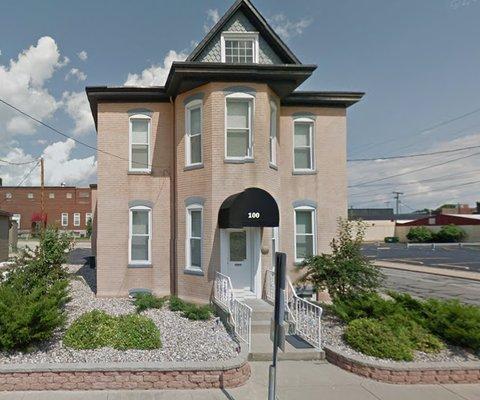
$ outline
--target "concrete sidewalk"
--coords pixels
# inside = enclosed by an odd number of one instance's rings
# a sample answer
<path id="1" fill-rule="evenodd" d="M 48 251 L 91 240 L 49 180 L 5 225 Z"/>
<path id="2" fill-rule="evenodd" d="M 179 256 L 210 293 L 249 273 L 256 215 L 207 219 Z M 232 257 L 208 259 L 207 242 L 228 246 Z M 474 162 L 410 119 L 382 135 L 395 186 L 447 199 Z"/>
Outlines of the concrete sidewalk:
<path id="1" fill-rule="evenodd" d="M 278 399 L 283 400 L 314 400 L 340 400 L 345 399 L 362 400 L 480 400 L 480 385 L 396 385 L 380 383 L 351 374 L 332 365 L 324 362 L 290 361 L 284 361 L 279 363 L 278 376 Z M 124 391 L 52 392 L 34 392 L 0 393 L 0 400 L 136 400 L 185 400 L 189 399 L 202 400 L 265 400 L 267 396 L 268 368 L 269 363 L 263 362 L 252 362 L 252 377 L 246 385 L 235 389 L 216 390 L 170 391 Z"/>

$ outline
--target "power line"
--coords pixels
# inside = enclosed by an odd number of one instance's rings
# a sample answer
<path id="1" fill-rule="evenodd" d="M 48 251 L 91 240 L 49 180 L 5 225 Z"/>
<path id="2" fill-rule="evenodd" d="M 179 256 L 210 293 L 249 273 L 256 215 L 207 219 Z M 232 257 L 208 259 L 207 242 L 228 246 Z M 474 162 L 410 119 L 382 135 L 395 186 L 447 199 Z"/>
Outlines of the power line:
<path id="1" fill-rule="evenodd" d="M 39 160 L 36 159 L 32 160 L 33 161 L 23 162 L 12 162 L 7 160 L 1 159 L 0 158 L 0 162 L 2 162 L 11 165 L 27 165 L 35 162 Z"/>
<path id="2" fill-rule="evenodd" d="M 39 164 L 41 160 L 37 160 L 36 164 L 24 175 L 20 181 L 15 187 L 15 188 L 19 188 L 31 174 Z M 8 199 L 4 198 L 0 203 L 1 204 L 2 204 Z"/>

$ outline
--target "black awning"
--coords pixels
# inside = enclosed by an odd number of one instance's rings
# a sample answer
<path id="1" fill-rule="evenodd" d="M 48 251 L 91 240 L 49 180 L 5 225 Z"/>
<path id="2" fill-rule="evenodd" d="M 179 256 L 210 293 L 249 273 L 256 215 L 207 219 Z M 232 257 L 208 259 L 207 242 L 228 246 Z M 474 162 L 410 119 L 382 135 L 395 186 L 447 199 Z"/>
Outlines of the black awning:
<path id="1" fill-rule="evenodd" d="M 279 213 L 278 206 L 275 200 L 269 193 L 262 189 L 258 188 L 249 188 L 241 192 L 228 197 L 221 205 L 219 213 L 219 227 L 223 229 L 228 228 L 259 227 L 275 227 L 279 226 Z"/>

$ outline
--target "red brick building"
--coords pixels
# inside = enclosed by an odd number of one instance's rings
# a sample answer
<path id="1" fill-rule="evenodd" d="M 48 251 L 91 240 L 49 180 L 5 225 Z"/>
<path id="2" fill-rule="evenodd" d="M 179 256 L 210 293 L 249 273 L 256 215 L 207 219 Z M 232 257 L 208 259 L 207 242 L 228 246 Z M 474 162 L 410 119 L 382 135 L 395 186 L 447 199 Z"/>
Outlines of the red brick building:
<path id="1" fill-rule="evenodd" d="M 44 201 L 45 211 L 43 216 L 41 210 L 41 187 L 22 187 L 0 186 L 0 206 L 3 210 L 13 214 L 12 220 L 16 221 L 19 225 L 19 233 L 25 233 L 30 232 L 33 226 L 37 223 L 45 221 L 47 225 L 53 225 L 65 230 L 71 231 L 80 235 L 84 235 L 86 231 L 87 221 L 93 217 L 92 192 L 96 190 L 96 184 L 89 187 L 61 186 L 46 186 L 44 189 Z"/>

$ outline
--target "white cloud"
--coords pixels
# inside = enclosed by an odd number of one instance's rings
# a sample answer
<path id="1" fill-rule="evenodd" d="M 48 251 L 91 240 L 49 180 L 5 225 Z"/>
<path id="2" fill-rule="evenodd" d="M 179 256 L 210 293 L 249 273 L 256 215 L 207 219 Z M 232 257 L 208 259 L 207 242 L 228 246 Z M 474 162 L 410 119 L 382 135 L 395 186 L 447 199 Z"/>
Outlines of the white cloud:
<path id="1" fill-rule="evenodd" d="M 208 33 L 211 29 L 218 21 L 221 18 L 217 9 L 210 9 L 206 11 L 207 15 L 207 20 L 204 24 L 203 28 L 205 33 Z"/>
<path id="2" fill-rule="evenodd" d="M 78 58 L 82 61 L 86 61 L 88 57 L 87 51 L 83 50 L 78 53 L 77 54 Z"/>
<path id="3" fill-rule="evenodd" d="M 63 181 L 70 185 L 78 185 L 90 183 L 95 177 L 97 164 L 95 160 L 94 156 L 76 159 L 71 158 L 71 152 L 75 147 L 75 143 L 71 138 L 63 142 L 56 142 L 46 147 L 42 154 L 45 161 L 45 181 L 46 185 L 60 185 Z M 35 165 L 33 163 L 22 167 L 2 164 L 1 169 L 5 185 L 17 185 L 25 174 Z M 12 162 L 24 162 L 34 160 L 34 156 L 25 153 L 23 149 L 17 147 L 10 150 L 8 154 L 2 158 Z M 26 179 L 23 185 L 39 185 L 40 181 L 38 168 Z"/>
<path id="4" fill-rule="evenodd" d="M 310 18 L 303 18 L 297 21 L 293 21 L 288 18 L 283 14 L 277 14 L 272 16 L 268 21 L 272 27 L 275 31 L 282 39 L 287 40 L 293 37 L 301 35 L 306 28 L 314 21 Z"/>
<path id="5" fill-rule="evenodd" d="M 386 202 L 390 202 L 390 206 L 394 205 L 392 191 L 397 190 L 404 193 L 400 200 L 412 208 L 434 208 L 443 203 L 452 202 L 468 203 L 473 205 L 476 201 L 480 201 L 480 183 L 458 186 L 466 183 L 478 181 L 480 172 L 480 154 L 471 157 L 397 177 L 350 189 L 349 202 L 351 206 L 360 207 L 384 207 Z M 435 164 L 439 164 L 478 152 L 480 148 L 464 151 L 424 157 L 366 162 L 357 162 L 349 163 L 349 180 L 351 185 L 383 178 L 388 176 L 411 172 Z M 420 152 L 434 152 L 470 146 L 477 146 L 480 142 L 480 132 L 452 140 L 445 140 L 429 147 Z M 410 211 L 405 206 L 402 211 Z"/>
<path id="6" fill-rule="evenodd" d="M 74 127 L 73 134 L 78 135 L 87 132 L 94 128 L 94 124 L 87 97 L 84 91 L 78 92 L 64 92 L 62 96 L 64 110 L 74 121 Z"/>
<path id="7" fill-rule="evenodd" d="M 143 70 L 141 74 L 129 73 L 126 81 L 123 85 L 127 86 L 163 86 L 168 76 L 173 61 L 184 61 L 188 55 L 183 52 L 177 52 L 174 50 L 170 50 L 165 57 L 163 61 L 163 65 L 153 65 Z"/>
<path id="8" fill-rule="evenodd" d="M 65 77 L 65 80 L 68 80 L 72 77 L 76 78 L 78 82 L 79 81 L 85 81 L 87 77 L 87 75 L 83 72 L 80 70 L 76 68 L 71 68 Z"/>
<path id="9" fill-rule="evenodd" d="M 36 45 L 31 46 L 19 54 L 16 60 L 10 60 L 9 65 L 0 65 L 0 97 L 6 101 L 41 120 L 49 119 L 60 105 L 44 86 L 52 76 L 54 71 L 66 64 L 68 59 L 60 60 L 60 55 L 57 44 L 51 37 L 46 36 L 39 39 Z M 14 111 L 2 106 L 0 110 L 0 130 L 5 136 L 5 131 L 20 134 L 30 134 L 35 132 L 36 126 L 34 122 L 20 116 Z"/>

